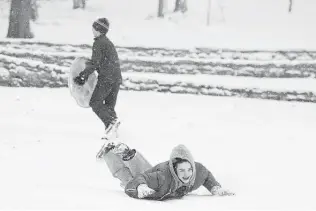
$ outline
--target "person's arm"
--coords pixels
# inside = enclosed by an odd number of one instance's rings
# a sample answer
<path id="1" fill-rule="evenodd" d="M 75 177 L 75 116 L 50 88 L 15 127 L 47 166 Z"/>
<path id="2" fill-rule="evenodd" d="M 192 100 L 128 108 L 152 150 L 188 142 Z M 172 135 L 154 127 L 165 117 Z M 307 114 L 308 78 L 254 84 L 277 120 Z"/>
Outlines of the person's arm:
<path id="1" fill-rule="evenodd" d="M 79 85 L 84 85 L 85 83 L 88 79 L 89 75 L 91 75 L 95 70 L 99 68 L 102 57 L 102 48 L 101 43 L 94 43 L 92 49 L 92 55 L 91 59 L 86 62 L 86 66 L 84 70 L 81 72 L 79 74 L 74 80 L 75 83 Z"/>
<path id="2" fill-rule="evenodd" d="M 155 171 L 153 172 L 149 172 L 141 174 L 140 174 L 127 184 L 125 188 L 125 193 L 131 197 L 136 198 L 144 198 L 149 195 L 154 193 L 154 192 L 160 188 L 164 181 L 164 177 L 160 171 Z"/>
<path id="3" fill-rule="evenodd" d="M 218 187 L 222 187 L 221 186 L 216 180 L 212 173 L 205 167 L 201 164 L 199 165 L 201 165 L 201 169 L 200 171 L 202 172 L 203 178 L 204 179 L 203 186 L 209 190 L 211 193 L 212 188 L 216 186 Z"/>
<path id="4" fill-rule="evenodd" d="M 212 195 L 226 196 L 227 195 L 235 195 L 235 194 L 227 190 L 222 188 L 221 186 L 216 180 L 212 173 L 205 167 L 201 164 L 201 170 L 203 174 L 204 178 L 204 181 L 203 186 L 209 190 Z"/>
<path id="5" fill-rule="evenodd" d="M 93 46 L 92 50 L 92 54 L 91 59 L 86 62 L 86 66 L 85 68 L 80 74 L 81 77 L 85 78 L 85 79 L 97 69 L 100 67 L 100 64 L 103 58 L 102 59 L 103 54 L 102 51 L 103 45 L 100 41 L 100 43 L 95 43 Z"/>

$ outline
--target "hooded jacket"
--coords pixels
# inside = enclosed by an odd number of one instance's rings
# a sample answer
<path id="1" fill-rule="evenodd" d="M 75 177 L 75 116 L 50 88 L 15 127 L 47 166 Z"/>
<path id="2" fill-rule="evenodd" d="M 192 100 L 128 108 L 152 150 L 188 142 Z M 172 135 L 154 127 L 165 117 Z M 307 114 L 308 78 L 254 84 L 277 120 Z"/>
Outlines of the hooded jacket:
<path id="1" fill-rule="evenodd" d="M 177 145 L 172 151 L 169 161 L 164 162 L 157 165 L 148 170 L 141 174 L 135 176 L 135 178 L 128 183 L 125 188 L 125 193 L 131 197 L 138 198 L 137 187 L 141 184 L 147 184 L 147 186 L 155 191 L 154 193 L 144 198 L 146 199 L 159 200 L 163 200 L 175 198 L 180 198 L 192 191 L 196 190 L 202 185 L 210 191 L 215 186 L 221 186 L 215 179 L 211 172 L 199 162 L 195 162 L 189 150 L 183 145 Z M 189 182 L 190 183 L 185 184 L 179 179 L 173 167 L 173 160 L 176 158 L 180 158 L 185 159 L 189 161 L 193 169 L 193 174 Z"/>

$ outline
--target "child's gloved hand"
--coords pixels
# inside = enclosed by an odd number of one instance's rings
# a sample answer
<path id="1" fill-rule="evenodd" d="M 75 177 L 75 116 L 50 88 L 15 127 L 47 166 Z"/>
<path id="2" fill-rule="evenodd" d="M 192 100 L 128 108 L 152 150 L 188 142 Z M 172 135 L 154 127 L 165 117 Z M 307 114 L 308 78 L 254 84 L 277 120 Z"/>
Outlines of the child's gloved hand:
<path id="1" fill-rule="evenodd" d="M 140 184 L 137 188 L 138 194 L 138 198 L 143 198 L 152 194 L 155 192 L 154 190 L 150 188 L 145 184 Z"/>
<path id="2" fill-rule="evenodd" d="M 74 78 L 74 83 L 81 86 L 85 84 L 85 82 L 84 78 L 83 78 L 79 76 L 78 76 Z"/>
<path id="3" fill-rule="evenodd" d="M 223 196 L 232 196 L 236 194 L 234 193 L 224 189 L 219 186 L 214 186 L 216 187 L 213 187 L 211 191 L 212 195 Z"/>
<path id="4" fill-rule="evenodd" d="M 80 86 L 84 85 L 87 80 L 87 78 L 82 72 L 78 75 L 80 76 L 75 77 L 74 80 L 75 84 L 80 85 Z"/>

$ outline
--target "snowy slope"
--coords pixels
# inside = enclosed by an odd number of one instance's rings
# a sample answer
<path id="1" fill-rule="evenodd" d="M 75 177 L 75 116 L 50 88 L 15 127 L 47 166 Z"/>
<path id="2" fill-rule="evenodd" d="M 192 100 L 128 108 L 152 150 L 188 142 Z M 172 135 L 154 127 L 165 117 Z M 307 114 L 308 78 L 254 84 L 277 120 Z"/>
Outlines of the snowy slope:
<path id="1" fill-rule="evenodd" d="M 0 209 L 78 209 L 131 210 L 284 210 L 307 210 L 316 209 L 314 190 L 316 188 L 314 163 L 316 156 L 314 152 L 315 146 L 314 129 L 316 125 L 316 109 L 313 103 L 295 103 L 233 98 L 180 95 L 145 92 L 120 92 L 117 111 L 122 119 L 121 136 L 129 145 L 138 149 L 153 163 L 166 160 L 173 146 L 180 143 L 187 145 L 192 152 L 196 160 L 200 161 L 208 167 L 223 186 L 235 192 L 237 196 L 224 198 L 207 196 L 207 191 L 203 188 L 197 192 L 180 200 L 165 202 L 152 202 L 132 199 L 125 196 L 119 186 L 119 182 L 112 178 L 104 163 L 96 163 L 95 154 L 101 144 L 100 138 L 102 126 L 90 109 L 79 108 L 71 98 L 67 89 L 4 88 L 0 86 L 0 95 L 2 99 L 0 106 L 0 170 Z"/>
<path id="2" fill-rule="evenodd" d="M 314 39 L 316 32 L 313 26 L 316 20 L 314 10 L 316 2 L 312 0 L 301 0 L 293 2 L 293 13 L 287 13 L 289 0 L 212 0 L 211 17 L 211 26 L 206 26 L 206 13 L 208 0 L 200 0 L 190 1 L 188 14 L 183 17 L 179 15 L 172 16 L 163 20 L 149 18 L 157 14 L 157 0 L 117 0 L 113 1 L 107 0 L 88 0 L 86 11 L 78 10 L 72 11 L 72 1 L 64 0 L 51 0 L 49 1 L 39 1 L 39 20 L 31 25 L 37 40 L 67 43 L 90 43 L 92 38 L 91 24 L 96 18 L 106 16 L 111 20 L 111 31 L 109 35 L 117 45 L 134 46 L 148 46 L 181 48 L 206 47 L 253 49 L 316 49 Z M 7 32 L 9 8 L 9 4 L 3 0 L 0 4 L 0 38 L 5 38 Z M 172 11 L 174 1 L 169 0 L 168 10 Z"/>
<path id="3" fill-rule="evenodd" d="M 270 101 L 235 98 L 166 94 L 150 92 L 121 92 L 119 96 L 118 112 L 123 121 L 121 128 L 121 137 L 126 143 L 142 152 L 153 164 L 168 159 L 171 148 L 180 143 L 187 145 L 191 150 L 196 160 L 200 161 L 211 170 L 222 185 L 236 193 L 236 197 L 210 197 L 204 188 L 180 200 L 165 202 L 152 202 L 128 198 L 119 187 L 119 182 L 112 178 L 104 163 L 95 162 L 95 155 L 101 144 L 100 138 L 103 127 L 90 109 L 79 108 L 71 98 L 68 89 L 0 88 L 1 101 L 0 106 L 0 209 L 79 209 L 128 210 L 297 210 L 316 210 L 314 189 L 316 189 L 314 162 L 316 157 L 314 152 L 315 144 L 316 109 L 314 104 Z M 173 16 L 163 20 L 151 19 L 147 17 L 156 14 L 157 0 L 111 0 L 89 0 L 87 11 L 72 10 L 71 1 L 67 0 L 40 1 L 40 19 L 31 25 L 37 40 L 42 42 L 92 44 L 91 22 L 97 17 L 106 16 L 111 20 L 112 28 L 109 35 L 117 45 L 180 48 L 207 47 L 237 49 L 296 49 L 315 50 L 315 0 L 294 1 L 293 14 L 289 15 L 287 9 L 288 0 L 214 0 L 212 6 L 212 26 L 205 27 L 205 12 L 207 0 L 197 0 L 193 3 L 189 2 L 189 13 L 186 17 Z M 211 77 L 218 83 L 232 87 L 241 87 L 256 86 L 261 88 L 283 90 L 292 87 L 298 90 L 309 91 L 314 89 L 313 80 L 287 80 L 286 84 L 273 80 L 265 81 L 250 80 L 245 82 L 244 78 L 220 77 Z M 7 31 L 9 7 L 8 1 L 0 1 L 0 39 L 4 39 Z M 197 77 L 196 81 L 205 83 L 204 79 Z M 174 81 L 174 77 L 168 77 L 167 81 Z M 140 79 L 149 75 L 137 75 Z M 4 51 L 14 52 L 9 49 L 0 49 Z M 171 0 L 169 10 L 173 9 Z"/>

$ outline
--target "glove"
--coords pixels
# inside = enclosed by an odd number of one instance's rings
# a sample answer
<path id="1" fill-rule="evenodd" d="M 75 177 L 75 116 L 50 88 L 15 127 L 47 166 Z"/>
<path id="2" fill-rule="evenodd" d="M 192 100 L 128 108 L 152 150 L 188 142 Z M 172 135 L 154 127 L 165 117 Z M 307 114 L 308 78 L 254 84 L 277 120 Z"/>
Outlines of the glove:
<path id="1" fill-rule="evenodd" d="M 232 196 L 236 194 L 234 193 L 233 193 L 220 187 L 221 186 L 215 186 L 211 189 L 211 193 L 212 195 L 223 196 Z"/>
<path id="2" fill-rule="evenodd" d="M 81 86 L 84 85 L 87 80 L 87 78 L 82 72 L 79 74 L 80 75 L 74 78 L 74 83 Z"/>
<path id="3" fill-rule="evenodd" d="M 143 198 L 148 196 L 154 193 L 155 191 L 147 186 L 146 184 L 140 184 L 137 188 L 138 194 L 138 198 L 142 199 Z"/>

